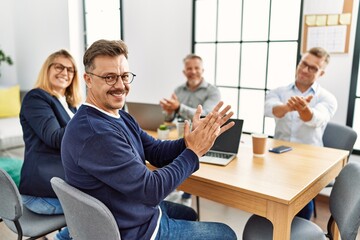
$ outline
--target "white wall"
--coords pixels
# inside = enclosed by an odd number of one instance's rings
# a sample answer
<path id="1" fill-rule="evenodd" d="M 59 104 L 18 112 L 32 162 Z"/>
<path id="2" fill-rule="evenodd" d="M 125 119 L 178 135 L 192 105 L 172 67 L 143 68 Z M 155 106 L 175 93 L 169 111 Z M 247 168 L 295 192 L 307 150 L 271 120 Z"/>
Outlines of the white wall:
<path id="1" fill-rule="evenodd" d="M 129 55 L 130 69 L 137 75 L 132 85 L 132 89 L 128 98 L 129 101 L 158 103 L 161 98 L 170 96 L 176 86 L 185 81 L 182 71 L 183 67 L 182 59 L 191 52 L 192 0 L 174 0 L 170 1 L 166 0 L 147 1 L 139 0 L 123 0 L 125 12 L 124 21 L 124 39 L 129 48 Z"/>
<path id="2" fill-rule="evenodd" d="M 15 17 L 15 34 L 16 56 L 17 62 L 16 66 L 18 75 L 18 80 L 22 89 L 27 90 L 31 89 L 33 85 L 41 66 L 49 54 L 62 48 L 69 49 L 69 25 L 67 1 L 57 0 L 53 1 L 41 0 L 34 0 L 30 1 L 24 0 L 15 1 L 15 12 L 14 16 L 22 16 L 20 17 Z"/>
<path id="3" fill-rule="evenodd" d="M 2 17 L 1 15 L 2 20 L 0 22 L 0 47 L 4 52 L 5 54 L 10 56 L 14 62 L 14 65 L 11 66 L 6 63 L 2 63 L 0 67 L 1 74 L 0 79 L 0 85 L 13 85 L 17 83 L 16 78 L 17 80 L 17 70 L 16 72 L 17 59 L 15 58 L 15 54 L 14 29 L 15 29 L 14 25 L 14 13 L 15 11 L 14 6 L 14 2 L 10 0 L 6 1 L 0 1 L 0 6 Z"/>
<path id="4" fill-rule="evenodd" d="M 22 91 L 30 90 L 33 87 L 42 64 L 48 56 L 50 54 L 62 48 L 69 50 L 74 56 L 76 60 L 80 60 L 84 51 L 79 50 L 83 44 L 82 31 L 77 31 L 78 36 L 73 35 L 73 41 L 70 37 L 71 31 L 69 20 L 69 10 L 68 1 L 60 0 L 34 0 L 30 1 L 26 0 L 19 0 L 15 1 L 9 0 L 2 0 L 0 3 L 0 8 L 6 16 L 1 19 L 7 19 L 0 21 L 0 28 L 2 33 L 0 36 L 0 45 L 6 52 L 12 56 L 15 64 L 11 67 L 2 69 L 4 72 L 3 76 L 0 80 L 0 84 L 10 84 L 19 83 Z M 81 20 L 82 9 L 78 7 L 78 14 Z M 79 25 L 80 21 L 72 23 L 72 26 Z M 72 8 L 76 9 L 73 1 Z M 75 2 L 81 3 L 80 0 Z"/>
<path id="5" fill-rule="evenodd" d="M 175 87 L 185 81 L 182 72 L 182 58 L 191 51 L 192 9 L 192 0 L 174 0 L 170 1 L 164 0 L 123 0 L 124 8 L 124 39 L 129 47 L 129 59 L 131 71 L 137 74 L 128 100 L 132 101 L 157 103 L 163 97 L 169 97 Z M 16 82 L 20 83 L 22 90 L 28 90 L 32 88 L 41 65 L 47 56 L 52 52 L 64 47 L 71 51 L 78 62 L 78 66 L 82 69 L 83 37 L 81 1 L 47 0 L 1 0 L 0 5 L 4 21 L 0 21 L 0 46 L 13 58 L 15 65 L 10 67 L 5 65 L 1 68 L 3 76 L 0 80 L 0 84 L 11 84 Z M 354 5 L 349 53 L 333 55 L 325 76 L 319 80 L 321 84 L 335 94 L 339 103 L 339 107 L 333 121 L 345 124 L 347 115 L 347 104 L 349 91 L 357 14 L 359 1 L 354 1 Z M 69 23 L 69 16 L 78 16 L 77 21 Z"/>

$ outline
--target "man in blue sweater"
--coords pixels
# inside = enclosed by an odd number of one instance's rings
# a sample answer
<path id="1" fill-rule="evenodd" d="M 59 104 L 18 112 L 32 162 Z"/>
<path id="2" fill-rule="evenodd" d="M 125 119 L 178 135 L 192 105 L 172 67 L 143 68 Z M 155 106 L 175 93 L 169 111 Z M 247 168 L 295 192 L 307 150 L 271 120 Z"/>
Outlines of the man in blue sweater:
<path id="1" fill-rule="evenodd" d="M 118 224 L 122 239 L 236 239 L 236 235 L 232 229 L 223 223 L 200 222 L 196 221 L 197 215 L 193 209 L 179 204 L 163 201 L 166 196 L 175 189 L 199 167 L 199 157 L 209 150 L 218 136 L 235 124 L 232 123 L 222 126 L 233 114 L 229 112 L 230 106 L 224 107 L 221 111 L 221 102 L 204 118 L 200 119 L 202 109 L 200 105 L 193 119 L 193 128 L 191 132 L 188 121 L 185 125 L 184 138 L 173 141 L 163 141 L 155 139 L 142 130 L 134 119 L 124 111 L 120 110 L 123 106 L 130 89 L 130 84 L 136 75 L 129 71 L 127 46 L 121 41 L 100 40 L 93 43 L 85 53 L 83 60 L 85 69 L 84 78 L 88 89 L 86 102 L 79 109 L 77 113 L 69 123 L 63 138 L 61 151 L 66 181 L 70 184 L 93 196 L 103 202 L 113 214 Z M 146 167 L 145 160 L 159 168 L 152 172 Z"/>

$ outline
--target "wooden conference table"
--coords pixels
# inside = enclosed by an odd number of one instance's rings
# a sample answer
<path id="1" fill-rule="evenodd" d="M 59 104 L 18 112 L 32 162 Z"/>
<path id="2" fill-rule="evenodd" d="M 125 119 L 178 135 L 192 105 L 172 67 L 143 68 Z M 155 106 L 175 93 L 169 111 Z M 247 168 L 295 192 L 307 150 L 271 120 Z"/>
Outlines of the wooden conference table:
<path id="1" fill-rule="evenodd" d="M 290 146 L 294 149 L 289 152 L 278 154 L 267 152 L 264 158 L 253 157 L 251 139 L 250 135 L 243 134 L 241 141 L 237 158 L 225 167 L 202 163 L 198 171 L 191 175 L 179 188 L 185 192 L 252 213 L 262 216 L 270 220 L 274 226 L 273 239 L 280 240 L 286 240 L 290 239 L 291 224 L 293 217 L 329 183 L 337 176 L 345 164 L 348 155 L 348 151 L 287 142 L 272 139 L 268 139 L 267 149 L 281 144 Z M 170 133 L 170 139 L 176 139 L 176 130 Z M 152 136 L 157 137 L 157 132 L 148 131 Z M 336 228 L 336 239 L 339 239 L 337 227 Z"/>

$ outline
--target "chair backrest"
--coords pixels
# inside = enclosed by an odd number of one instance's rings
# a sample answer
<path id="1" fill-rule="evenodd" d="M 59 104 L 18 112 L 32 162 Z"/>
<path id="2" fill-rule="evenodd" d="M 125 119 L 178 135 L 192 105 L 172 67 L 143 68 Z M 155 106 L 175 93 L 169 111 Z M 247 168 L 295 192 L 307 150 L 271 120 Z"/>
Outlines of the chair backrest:
<path id="1" fill-rule="evenodd" d="M 100 239 L 115 240 L 121 239 L 118 227 L 114 217 L 110 211 L 102 202 L 95 198 L 66 183 L 66 182 L 56 176 L 51 179 L 51 184 L 63 208 L 66 221 L 68 227 L 72 238 L 78 240 L 96 240 Z"/>
<path id="2" fill-rule="evenodd" d="M 354 130 L 350 127 L 343 125 L 331 122 L 329 122 L 326 127 L 323 136 L 323 141 L 324 147 L 337 148 L 337 149 L 348 150 L 351 154 L 355 143 L 357 138 L 357 134 L 355 130 Z"/>
<path id="3" fill-rule="evenodd" d="M 330 210 L 331 214 L 335 221 L 339 229 L 341 235 L 341 239 L 351 240 L 355 240 L 357 235 L 360 224 L 360 184 L 359 186 L 360 178 L 360 163 L 349 162 L 341 171 L 335 181 L 332 191 L 330 195 Z"/>
<path id="4" fill-rule="evenodd" d="M 23 213 L 23 207 L 21 197 L 17 187 L 15 183 L 11 177 L 4 169 L 0 168 L 0 217 L 5 220 L 14 221 L 18 220 L 22 215 Z"/>

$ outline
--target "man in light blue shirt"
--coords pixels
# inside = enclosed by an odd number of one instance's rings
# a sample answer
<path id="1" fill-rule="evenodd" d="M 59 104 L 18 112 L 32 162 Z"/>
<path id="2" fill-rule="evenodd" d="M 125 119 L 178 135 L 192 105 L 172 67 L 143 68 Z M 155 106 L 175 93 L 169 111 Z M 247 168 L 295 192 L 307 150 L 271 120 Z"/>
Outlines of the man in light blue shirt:
<path id="1" fill-rule="evenodd" d="M 330 56 L 324 49 L 317 47 L 311 49 L 305 53 L 297 67 L 295 82 L 287 86 L 274 89 L 267 94 L 265 104 L 265 116 L 274 118 L 276 123 L 274 139 L 277 139 L 314 145 L 323 146 L 322 138 L 326 125 L 334 115 L 337 109 L 337 101 L 333 94 L 321 87 L 316 81 L 319 78 L 324 75 L 324 71 L 329 62 Z M 313 211 L 313 202 L 311 202 L 297 215 L 305 218 L 310 219 Z"/>
<path id="2" fill-rule="evenodd" d="M 323 146 L 322 137 L 325 128 L 327 124 L 334 115 L 337 109 L 337 101 L 333 94 L 321 87 L 316 81 L 320 77 L 324 74 L 324 70 L 329 61 L 329 56 L 327 52 L 320 48 L 313 48 L 303 56 L 297 68 L 296 79 L 294 83 L 284 87 L 280 87 L 269 92 L 266 97 L 265 108 L 265 116 L 275 118 L 276 123 L 275 134 L 274 138 L 294 142 Z"/>

